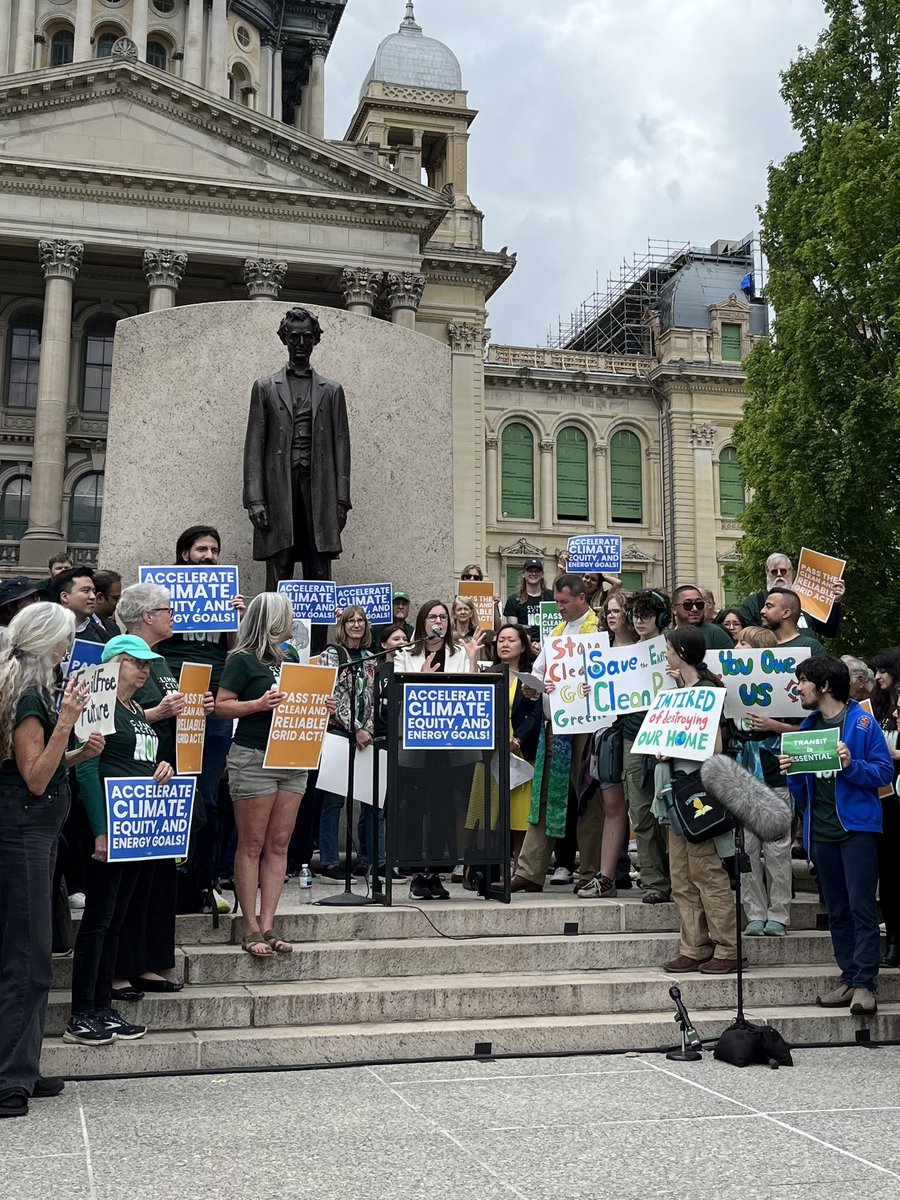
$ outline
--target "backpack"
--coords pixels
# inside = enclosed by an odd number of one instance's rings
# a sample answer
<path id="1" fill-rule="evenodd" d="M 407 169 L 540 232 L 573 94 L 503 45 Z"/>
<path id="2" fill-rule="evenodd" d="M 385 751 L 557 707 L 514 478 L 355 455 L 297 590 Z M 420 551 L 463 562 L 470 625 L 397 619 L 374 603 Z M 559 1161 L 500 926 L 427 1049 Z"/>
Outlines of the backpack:
<path id="1" fill-rule="evenodd" d="M 672 774 L 671 793 L 673 805 L 676 811 L 678 824 L 687 840 L 693 843 L 700 843 L 714 838 L 735 828 L 733 818 L 718 801 L 708 794 L 702 782 L 700 770 L 698 769 L 688 774 Z"/>

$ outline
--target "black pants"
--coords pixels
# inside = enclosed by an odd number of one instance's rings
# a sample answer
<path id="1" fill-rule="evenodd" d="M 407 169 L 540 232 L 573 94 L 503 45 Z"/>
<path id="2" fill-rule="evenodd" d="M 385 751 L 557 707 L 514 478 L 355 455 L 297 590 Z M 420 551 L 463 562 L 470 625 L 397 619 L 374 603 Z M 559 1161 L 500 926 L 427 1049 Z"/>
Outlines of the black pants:
<path id="1" fill-rule="evenodd" d="M 132 979 L 148 971 L 157 972 L 173 968 L 175 964 L 176 895 L 177 887 L 176 866 L 174 858 L 134 863 L 138 870 L 138 877 L 131 900 L 121 926 L 114 977 L 118 979 Z"/>
<path id="2" fill-rule="evenodd" d="M 309 580 L 330 580 L 332 576 L 332 557 L 322 554 L 317 550 L 313 520 L 309 473 L 296 468 L 292 471 L 294 515 L 293 513 L 294 545 L 266 559 L 266 591 L 277 591 L 278 582 L 294 578 L 295 563 L 300 562 L 303 578 Z M 327 644 L 327 626 L 313 625 L 311 633 L 311 653 L 315 655 L 321 652 Z"/>
<path id="3" fill-rule="evenodd" d="M 38 1076 L 48 997 L 52 976 L 51 933 L 52 909 L 52 885 L 58 837 L 69 807 L 69 790 L 66 782 L 35 798 L 22 788 L 0 786 L 0 1099 L 19 1090 L 31 1094 Z"/>
<path id="4" fill-rule="evenodd" d="M 140 874 L 141 863 L 103 863 L 90 859 L 87 866 L 86 879 L 86 902 L 74 948 L 72 994 L 72 1015 L 78 1016 L 111 1008 L 111 993 L 118 953 L 120 932 Z"/>
<path id="5" fill-rule="evenodd" d="M 900 855 L 900 808 L 896 796 L 892 795 L 882 800 L 883 832 L 878 842 L 879 900 L 887 937 L 900 937 L 900 871 L 897 866 Z"/>

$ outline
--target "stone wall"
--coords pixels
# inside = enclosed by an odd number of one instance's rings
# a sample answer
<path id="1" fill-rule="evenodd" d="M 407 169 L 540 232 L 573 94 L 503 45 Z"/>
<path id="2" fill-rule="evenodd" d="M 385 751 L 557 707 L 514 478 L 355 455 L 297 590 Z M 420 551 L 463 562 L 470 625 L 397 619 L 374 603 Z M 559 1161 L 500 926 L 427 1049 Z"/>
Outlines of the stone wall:
<path id="1" fill-rule="evenodd" d="M 252 381 L 277 369 L 287 358 L 276 331 L 287 302 L 246 301 L 182 306 L 119 321 L 115 340 L 100 561 L 133 582 L 138 565 L 173 562 L 175 539 L 187 525 L 208 522 L 218 528 L 223 539 L 222 562 L 238 563 L 244 595 L 251 596 L 263 587 L 264 566 L 252 561 L 252 527 L 241 505 L 243 445 Z M 352 510 L 343 536 L 344 552 L 334 568 L 339 583 L 390 581 L 409 590 L 415 604 L 433 595 L 450 596 L 453 577 L 453 465 L 451 443 L 451 356 L 448 348 L 432 339 L 379 320 L 329 308 L 312 308 L 323 326 L 323 340 L 312 355 L 317 372 L 343 384 L 348 402 L 352 449 Z"/>

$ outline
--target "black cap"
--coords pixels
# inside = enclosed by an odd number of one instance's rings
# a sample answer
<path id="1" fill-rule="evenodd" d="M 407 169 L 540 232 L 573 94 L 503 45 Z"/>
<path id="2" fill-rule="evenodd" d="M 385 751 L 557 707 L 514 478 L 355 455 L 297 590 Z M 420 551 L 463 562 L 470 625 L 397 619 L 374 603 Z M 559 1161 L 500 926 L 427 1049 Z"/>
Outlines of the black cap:
<path id="1" fill-rule="evenodd" d="M 0 606 L 4 606 L 35 594 L 41 590 L 40 585 L 24 576 L 10 578 L 0 582 Z"/>
<path id="2" fill-rule="evenodd" d="M 523 568 L 523 571 L 532 568 L 536 568 L 544 571 L 544 565 L 542 561 L 536 558 L 530 558 L 525 561 Z"/>

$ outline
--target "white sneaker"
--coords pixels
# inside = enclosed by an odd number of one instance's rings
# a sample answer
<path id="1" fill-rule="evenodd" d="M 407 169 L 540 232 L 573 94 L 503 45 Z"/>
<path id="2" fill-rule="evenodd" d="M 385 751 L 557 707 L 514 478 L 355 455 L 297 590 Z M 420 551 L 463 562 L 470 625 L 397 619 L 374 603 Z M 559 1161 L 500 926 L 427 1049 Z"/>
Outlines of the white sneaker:
<path id="1" fill-rule="evenodd" d="M 570 885 L 573 881 L 574 877 L 571 871 L 564 867 L 560 866 L 555 869 L 549 881 L 552 885 Z"/>
<path id="2" fill-rule="evenodd" d="M 78 892 L 68 896 L 70 908 L 80 910 L 84 910 L 86 899 L 84 893 Z"/>
<path id="3" fill-rule="evenodd" d="M 219 914 L 228 914 L 232 911 L 231 906 L 227 900 L 223 897 L 219 891 L 214 888 L 212 890 L 213 901 Z"/>
<path id="4" fill-rule="evenodd" d="M 464 872 L 465 868 L 463 863 L 459 862 L 454 868 L 450 878 L 450 882 L 455 884 L 462 883 L 464 879 Z"/>

